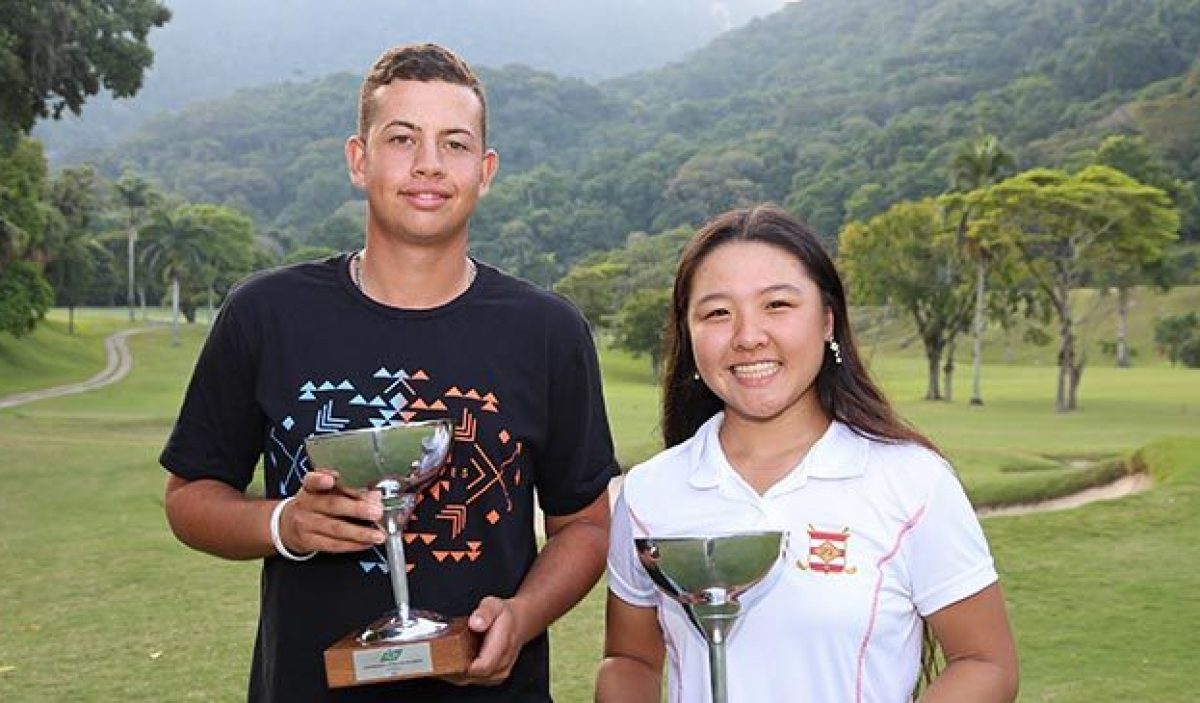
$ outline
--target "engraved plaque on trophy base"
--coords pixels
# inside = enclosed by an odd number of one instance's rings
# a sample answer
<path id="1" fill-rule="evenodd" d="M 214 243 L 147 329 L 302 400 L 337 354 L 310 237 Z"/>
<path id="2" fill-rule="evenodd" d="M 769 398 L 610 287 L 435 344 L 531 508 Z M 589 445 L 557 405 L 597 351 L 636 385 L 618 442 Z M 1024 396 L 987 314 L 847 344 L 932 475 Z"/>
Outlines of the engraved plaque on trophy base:
<path id="1" fill-rule="evenodd" d="M 452 618 L 446 629 L 429 638 L 410 641 L 383 641 L 364 643 L 360 641 L 360 631 L 350 633 L 325 651 L 324 655 L 327 683 L 332 688 L 336 688 L 430 676 L 443 676 L 463 673 L 477 654 L 480 636 L 467 628 L 467 617 Z"/>

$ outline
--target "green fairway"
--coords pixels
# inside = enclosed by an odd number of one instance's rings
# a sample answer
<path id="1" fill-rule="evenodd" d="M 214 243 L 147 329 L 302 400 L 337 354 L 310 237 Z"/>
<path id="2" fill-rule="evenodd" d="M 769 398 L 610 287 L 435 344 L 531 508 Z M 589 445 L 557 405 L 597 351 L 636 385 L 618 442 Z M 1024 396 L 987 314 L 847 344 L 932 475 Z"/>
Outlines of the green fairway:
<path id="1" fill-rule="evenodd" d="M 1119 462 L 1141 446 L 1158 482 L 1144 495 L 1054 514 L 985 520 L 1010 603 L 1023 658 L 1022 701 L 1194 701 L 1193 654 L 1200 649 L 1200 580 L 1195 569 L 1200 551 L 1200 372 L 1148 362 L 1130 370 L 1091 366 L 1084 376 L 1079 413 L 1053 413 L 1053 368 L 1045 365 L 985 366 L 984 407 L 921 401 L 923 364 L 911 351 L 876 355 L 874 367 L 903 412 L 947 449 L 977 502 L 1030 500 L 1122 470 Z M 257 608 L 258 564 L 226 562 L 190 551 L 172 537 L 161 512 L 163 474 L 156 461 L 205 330 L 186 327 L 182 346 L 171 347 L 166 327 L 130 339 L 136 365 L 127 380 L 100 390 L 0 411 L 0 603 L 0 700 L 17 703 L 52 701 L 207 701 L 243 699 Z M 0 386 L 4 394 L 88 378 L 103 365 L 102 337 L 123 324 L 121 315 L 88 315 L 71 338 L 58 311 L 33 340 L 0 340 Z M 606 393 L 623 465 L 639 461 L 657 449 L 657 396 L 646 361 L 604 352 Z M 602 636 L 602 587 L 553 629 L 555 697 L 567 703 L 589 700 Z M 964 371 L 956 381 L 964 398 L 969 379 Z"/>
<path id="2" fill-rule="evenodd" d="M 1190 439 L 1159 440 L 1143 452 L 1158 486 L 1145 494 L 1064 512 L 985 520 L 985 525 L 1007 593 L 1022 658 L 1022 701 L 1137 702 L 1197 701 L 1196 655 L 1200 650 L 1200 520 L 1200 440 Z"/>

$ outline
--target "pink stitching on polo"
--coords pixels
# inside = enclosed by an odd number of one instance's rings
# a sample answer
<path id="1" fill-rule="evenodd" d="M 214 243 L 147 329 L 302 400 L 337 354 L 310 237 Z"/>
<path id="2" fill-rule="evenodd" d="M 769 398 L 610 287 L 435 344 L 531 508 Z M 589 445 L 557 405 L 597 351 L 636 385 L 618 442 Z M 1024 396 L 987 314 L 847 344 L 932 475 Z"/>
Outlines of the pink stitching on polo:
<path id="1" fill-rule="evenodd" d="M 855 701 L 862 703 L 863 670 L 865 665 L 865 656 L 867 647 L 874 628 L 879 605 L 879 599 L 884 573 L 883 566 L 896 555 L 903 539 L 919 521 L 926 507 L 922 506 L 916 513 L 903 524 L 890 551 L 877 561 L 877 578 L 872 599 L 871 613 L 866 630 L 858 652 L 856 678 L 856 692 Z"/>

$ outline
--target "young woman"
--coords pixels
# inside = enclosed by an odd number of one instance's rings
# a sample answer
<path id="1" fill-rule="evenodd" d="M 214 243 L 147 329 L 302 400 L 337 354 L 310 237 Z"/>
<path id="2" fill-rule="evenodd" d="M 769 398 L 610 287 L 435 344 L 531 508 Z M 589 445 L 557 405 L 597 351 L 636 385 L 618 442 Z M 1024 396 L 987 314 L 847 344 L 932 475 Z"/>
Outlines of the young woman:
<path id="1" fill-rule="evenodd" d="M 728 693 L 730 702 L 910 702 L 922 667 L 923 632 L 929 628 L 945 655 L 946 666 L 924 690 L 921 701 L 1013 701 L 1017 690 L 1017 658 L 1004 604 L 985 537 L 955 474 L 930 441 L 899 419 L 863 366 L 853 342 L 842 284 L 832 262 L 809 227 L 777 208 L 762 206 L 723 213 L 700 230 L 683 254 L 675 282 L 663 384 L 663 431 L 666 450 L 628 473 L 615 509 L 610 544 L 605 658 L 599 670 L 596 699 L 603 702 L 659 701 L 665 658 L 670 702 L 708 701 L 707 647 L 679 604 L 658 591 L 638 561 L 633 539 L 769 529 L 787 533 L 781 575 L 744 611 L 727 643 Z"/>

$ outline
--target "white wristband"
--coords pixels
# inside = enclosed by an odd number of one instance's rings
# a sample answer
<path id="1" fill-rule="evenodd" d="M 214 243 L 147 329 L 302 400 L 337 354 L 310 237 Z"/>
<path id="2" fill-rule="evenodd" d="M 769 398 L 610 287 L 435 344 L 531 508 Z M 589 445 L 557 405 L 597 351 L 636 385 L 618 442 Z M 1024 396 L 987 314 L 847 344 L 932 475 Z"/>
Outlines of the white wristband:
<path id="1" fill-rule="evenodd" d="M 315 551 L 302 555 L 297 555 L 291 552 L 283 545 L 279 532 L 279 525 L 281 516 L 283 509 L 296 496 L 290 496 L 278 502 L 273 509 L 270 517 L 269 526 L 270 535 L 273 546 L 278 554 L 292 561 L 305 561 L 314 557 L 318 553 Z"/>

